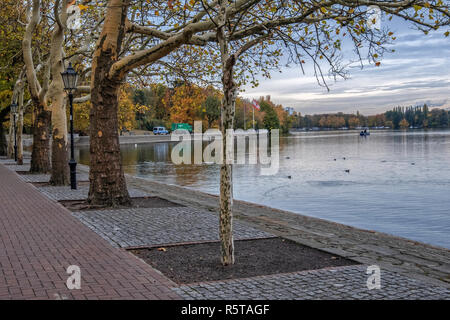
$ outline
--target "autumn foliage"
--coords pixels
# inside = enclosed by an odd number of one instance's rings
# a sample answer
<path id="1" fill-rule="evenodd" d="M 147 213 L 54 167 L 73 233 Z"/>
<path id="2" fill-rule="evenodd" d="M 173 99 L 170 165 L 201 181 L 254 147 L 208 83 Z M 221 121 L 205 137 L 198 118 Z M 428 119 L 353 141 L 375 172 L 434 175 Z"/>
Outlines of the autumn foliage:
<path id="1" fill-rule="evenodd" d="M 203 90 L 199 87 L 192 84 L 183 84 L 173 89 L 173 94 L 166 96 L 163 102 L 167 109 L 170 109 L 170 121 L 176 123 L 191 123 L 202 118 L 202 104 L 206 98 Z"/>
<path id="2" fill-rule="evenodd" d="M 126 84 L 121 87 L 119 95 L 119 108 L 118 112 L 119 126 L 119 130 L 124 131 L 129 131 L 136 128 L 136 115 L 144 113 L 148 110 L 147 106 L 140 105 L 139 103 L 134 103 L 133 98 L 134 91 L 130 85 Z M 87 134 L 89 127 L 89 113 L 91 106 L 91 102 L 84 102 L 86 103 L 74 104 L 74 125 L 76 131 L 83 135 Z"/>

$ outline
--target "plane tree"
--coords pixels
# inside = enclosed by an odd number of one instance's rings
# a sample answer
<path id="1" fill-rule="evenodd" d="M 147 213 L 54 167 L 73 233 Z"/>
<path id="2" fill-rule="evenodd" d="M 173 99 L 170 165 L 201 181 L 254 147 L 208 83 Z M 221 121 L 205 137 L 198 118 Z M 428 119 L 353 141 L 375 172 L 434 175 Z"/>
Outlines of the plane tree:
<path id="1" fill-rule="evenodd" d="M 69 184 L 67 121 L 66 109 L 67 101 L 61 74 L 69 61 L 78 64 L 77 69 L 82 69 L 81 62 L 88 52 L 93 50 L 89 48 L 96 31 L 89 27 L 93 25 L 98 27 L 99 23 L 92 19 L 83 21 L 83 27 L 75 33 L 68 31 L 67 24 L 73 13 L 67 11 L 71 2 L 64 0 L 47 1 L 43 0 L 32 0 L 27 3 L 28 12 L 25 31 L 22 43 L 22 52 L 26 73 L 26 77 L 33 107 L 34 116 L 33 131 L 33 145 L 30 171 L 34 173 L 51 173 L 50 183 L 54 185 L 65 185 Z M 86 38 L 90 45 L 77 47 L 78 41 L 88 30 L 91 36 Z M 50 129 L 52 138 L 52 149 L 50 158 Z M 91 1 L 84 0 L 80 6 L 87 8 L 85 4 Z M 88 91 L 85 87 L 80 87 L 80 93 Z M 66 56 L 66 50 L 70 53 L 70 57 Z M 48 33 L 50 37 L 42 36 Z"/>
<path id="2" fill-rule="evenodd" d="M 25 7 L 23 3 L 12 0 L 4 0 L 0 9 L 0 108 L 1 112 L 0 123 L 0 155 L 12 158 L 14 150 L 13 147 L 5 137 L 3 124 L 8 117 L 10 121 L 10 131 L 12 132 L 13 128 L 12 123 L 12 117 L 9 116 L 10 111 L 9 107 L 11 103 L 13 94 L 18 92 L 18 87 L 17 79 L 21 77 L 22 70 L 23 65 L 21 51 L 21 41 L 25 27 L 20 23 L 25 14 Z"/>
<path id="3" fill-rule="evenodd" d="M 25 68 L 23 67 L 14 85 L 13 91 L 11 99 L 11 103 L 15 103 L 17 106 L 17 117 L 10 115 L 9 135 L 8 139 L 7 156 L 10 158 L 14 158 L 14 139 L 16 136 L 17 154 L 17 164 L 23 164 L 23 139 L 22 135 L 23 129 L 23 119 L 24 113 L 26 109 L 30 102 L 24 103 L 25 89 L 26 81 Z M 15 119 L 16 123 L 13 123 Z M 14 128 L 16 131 L 14 134 Z"/>
<path id="4" fill-rule="evenodd" d="M 26 69 L 26 74 L 28 86 L 32 102 L 34 123 L 33 124 L 33 139 L 32 154 L 30 172 L 39 173 L 49 173 L 51 166 L 50 160 L 49 143 L 51 120 L 51 111 L 46 99 L 50 78 L 50 61 L 48 58 L 48 48 L 50 48 L 47 37 L 41 37 L 33 39 L 34 33 L 41 34 L 47 34 L 50 28 L 47 20 L 48 6 L 41 7 L 41 0 L 32 0 L 28 5 L 28 11 L 25 31 L 22 43 L 22 51 L 23 59 Z M 42 15 L 45 21 L 41 23 Z M 35 63 L 35 58 L 38 62 L 37 66 Z"/>
<path id="5" fill-rule="evenodd" d="M 194 1 L 182 5 L 179 1 L 168 1 L 140 2 L 140 6 L 136 5 L 131 6 L 131 1 L 127 0 L 109 0 L 104 23 L 93 58 L 91 84 L 90 141 L 90 181 L 89 200 L 90 204 L 112 205 L 123 205 L 130 204 L 130 199 L 126 186 L 120 155 L 117 112 L 118 108 L 118 90 L 121 84 L 130 72 L 144 66 L 157 63 L 170 54 L 184 45 L 204 45 L 208 42 L 198 34 L 214 29 L 215 24 L 211 21 L 204 18 L 207 13 L 201 9 L 198 2 Z M 153 15 L 158 16 L 164 13 L 158 9 L 164 9 L 166 15 L 161 18 L 155 18 L 148 26 L 146 16 L 150 8 Z M 230 9 L 234 14 L 243 10 L 247 5 L 245 1 L 240 1 L 238 5 Z M 143 35 L 148 38 L 142 41 Z"/>

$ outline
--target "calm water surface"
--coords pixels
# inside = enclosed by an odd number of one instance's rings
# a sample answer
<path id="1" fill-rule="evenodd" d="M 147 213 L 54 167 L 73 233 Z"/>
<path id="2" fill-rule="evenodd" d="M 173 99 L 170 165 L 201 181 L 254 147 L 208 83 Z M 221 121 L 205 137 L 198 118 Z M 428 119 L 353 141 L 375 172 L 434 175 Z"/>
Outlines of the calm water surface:
<path id="1" fill-rule="evenodd" d="M 444 247 L 450 248 L 450 130 L 424 131 L 409 131 L 372 131 L 371 136 L 364 138 L 353 132 L 311 132 L 282 137 L 280 141 L 280 170 L 275 176 L 261 176 L 259 165 L 234 165 L 234 194 L 235 198 L 333 221 L 361 228 L 380 231 Z M 183 186 L 210 193 L 219 194 L 219 167 L 215 165 L 175 165 L 169 160 L 173 143 L 157 143 L 122 146 L 123 163 L 126 172 L 146 179 Z M 81 148 L 79 152 L 79 161 L 85 164 L 89 162 L 88 148 Z"/>

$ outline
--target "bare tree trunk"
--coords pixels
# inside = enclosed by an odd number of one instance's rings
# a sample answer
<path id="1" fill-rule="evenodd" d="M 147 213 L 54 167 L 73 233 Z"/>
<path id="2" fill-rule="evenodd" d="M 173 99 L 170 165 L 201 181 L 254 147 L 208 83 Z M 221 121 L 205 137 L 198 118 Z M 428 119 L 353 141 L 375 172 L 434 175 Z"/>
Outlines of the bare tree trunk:
<path id="1" fill-rule="evenodd" d="M 54 101 L 51 115 L 52 129 L 52 155 L 51 160 L 52 162 L 50 184 L 54 185 L 68 185 L 70 180 L 69 178 L 68 153 L 68 149 L 67 128 L 65 100 L 64 97 L 58 97 L 58 99 Z"/>
<path id="2" fill-rule="evenodd" d="M 222 58 L 222 69 L 223 75 L 222 80 L 224 95 L 221 108 L 221 128 L 223 143 L 223 162 L 220 169 L 220 225 L 221 255 L 223 265 L 230 265 L 234 264 L 234 246 L 232 226 L 233 222 L 233 217 L 232 208 L 233 204 L 232 171 L 232 164 L 226 160 L 231 160 L 227 152 L 228 139 L 233 138 L 227 135 L 227 129 L 233 129 L 234 116 L 235 112 L 235 102 L 236 86 L 233 80 L 233 69 L 235 62 L 235 56 L 229 54 L 229 48 L 225 30 L 226 26 L 226 13 L 227 1 L 220 1 L 219 27 L 217 32 L 217 36 Z"/>
<path id="3" fill-rule="evenodd" d="M 20 112 L 21 108 L 23 108 L 23 104 L 25 81 L 25 68 L 23 68 L 14 86 L 11 103 L 16 103 L 18 106 L 18 115 Z M 15 118 L 11 110 L 10 111 L 10 115 L 9 132 L 8 141 L 7 156 L 12 159 L 15 158 L 14 149 L 15 142 L 14 139 L 14 127 L 16 130 L 16 136 L 18 131 L 18 120 L 17 114 Z M 22 118 L 22 129 L 23 127 L 23 116 Z M 18 142 L 16 141 L 18 149 L 19 147 Z M 16 122 L 14 125 L 14 118 Z"/>
<path id="4" fill-rule="evenodd" d="M 12 110 L 10 110 L 10 116 L 8 134 L 8 136 L 7 157 L 11 159 L 14 159 L 14 116 Z M 13 90 L 12 98 L 11 99 L 11 103 L 17 103 L 16 100 L 18 96 L 20 79 L 18 79 L 15 84 Z"/>
<path id="5" fill-rule="evenodd" d="M 130 205 L 130 200 L 123 171 L 120 150 L 118 130 L 118 95 L 122 79 L 110 79 L 108 75 L 112 65 L 117 59 L 125 32 L 125 26 L 127 11 L 130 0 L 110 0 L 104 24 L 94 56 L 92 67 L 91 90 L 90 133 L 90 187 L 88 201 L 92 204 L 96 204 L 112 206 L 119 205 Z"/>
<path id="6" fill-rule="evenodd" d="M 23 129 L 23 124 L 24 102 L 24 82 L 22 85 L 21 91 L 19 92 L 18 103 L 18 115 L 16 124 L 17 146 L 17 164 L 19 165 L 23 165 L 23 141 L 22 137 Z"/>
<path id="7" fill-rule="evenodd" d="M 62 50 L 64 38 L 64 34 L 67 18 L 67 14 L 66 10 L 67 4 L 67 0 L 63 0 L 61 4 L 61 15 L 59 12 L 59 5 L 60 1 L 56 0 L 55 5 L 54 14 L 56 22 L 52 37 L 50 53 L 51 72 L 52 80 L 47 93 L 47 98 L 51 103 L 51 107 L 52 113 L 51 117 L 52 127 L 52 165 L 50 183 L 53 185 L 69 185 L 68 148 L 67 125 L 66 110 L 66 101 L 64 97 L 64 87 L 61 73 L 64 69 L 62 57 Z"/>
<path id="8" fill-rule="evenodd" d="M 40 21 L 41 9 L 40 4 L 40 0 L 32 0 L 32 5 L 30 18 L 27 24 L 22 44 L 23 54 L 23 58 L 25 65 L 28 85 L 33 105 L 33 138 L 32 155 L 30 172 L 35 173 L 48 173 L 50 169 L 49 140 L 49 133 L 51 121 L 51 112 L 47 107 L 45 96 L 48 86 L 48 66 L 45 64 L 43 84 L 42 88 L 37 78 L 32 55 L 32 37 L 35 30 Z"/>
<path id="9" fill-rule="evenodd" d="M 7 147 L 8 147 L 4 129 L 3 124 L 5 122 L 4 120 L 6 116 L 10 111 L 9 112 L 8 108 L 4 108 L 4 109 L 0 111 L 0 156 L 7 156 Z"/>
<path id="10" fill-rule="evenodd" d="M 1 121 L 3 119 L 0 119 L 0 156 L 7 156 L 7 142 L 4 130 L 3 125 Z"/>
<path id="11" fill-rule="evenodd" d="M 40 102 L 33 99 L 34 107 L 33 140 L 30 173 L 48 173 L 50 170 L 50 163 L 49 142 L 50 134 L 51 116 L 51 112 L 45 109 L 45 108 Z"/>
<path id="12" fill-rule="evenodd" d="M 234 101 L 230 99 L 233 94 L 232 91 L 224 91 L 224 98 L 222 106 L 222 116 L 221 129 L 223 140 L 223 162 L 220 168 L 220 238 L 221 242 L 222 264 L 225 265 L 229 265 L 234 264 L 234 251 L 233 228 L 233 186 L 232 165 L 231 163 L 227 163 L 229 156 L 227 156 L 227 146 L 229 143 L 228 139 L 233 139 L 233 136 L 227 135 L 226 131 L 233 128 L 235 106 Z M 228 85 L 225 81 L 224 85 Z"/>
<path id="13" fill-rule="evenodd" d="M 14 116 L 12 112 L 10 114 L 9 128 L 8 133 L 8 137 L 7 156 L 8 158 L 13 159 L 14 157 Z M 14 98 L 14 92 L 13 94 L 13 100 Z"/>

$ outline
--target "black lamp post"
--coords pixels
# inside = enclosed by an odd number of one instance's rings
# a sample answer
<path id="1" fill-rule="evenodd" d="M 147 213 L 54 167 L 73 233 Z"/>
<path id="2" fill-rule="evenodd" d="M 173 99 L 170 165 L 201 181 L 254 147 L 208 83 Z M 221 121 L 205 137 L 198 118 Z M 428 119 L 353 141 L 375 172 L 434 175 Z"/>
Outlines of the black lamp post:
<path id="1" fill-rule="evenodd" d="M 10 107 L 11 112 L 13 115 L 13 120 L 14 138 L 14 154 L 15 160 L 17 163 L 17 147 L 16 130 L 16 117 L 18 106 L 15 102 L 13 102 Z"/>
<path id="2" fill-rule="evenodd" d="M 69 162 L 70 172 L 71 189 L 77 189 L 76 176 L 76 166 L 77 164 L 74 157 L 74 148 L 73 125 L 73 94 L 77 87 L 78 74 L 72 66 L 70 62 L 68 68 L 62 73 L 61 73 L 64 84 L 64 89 L 67 93 L 69 98 L 70 106 L 70 124 L 71 146 L 71 158 Z"/>

